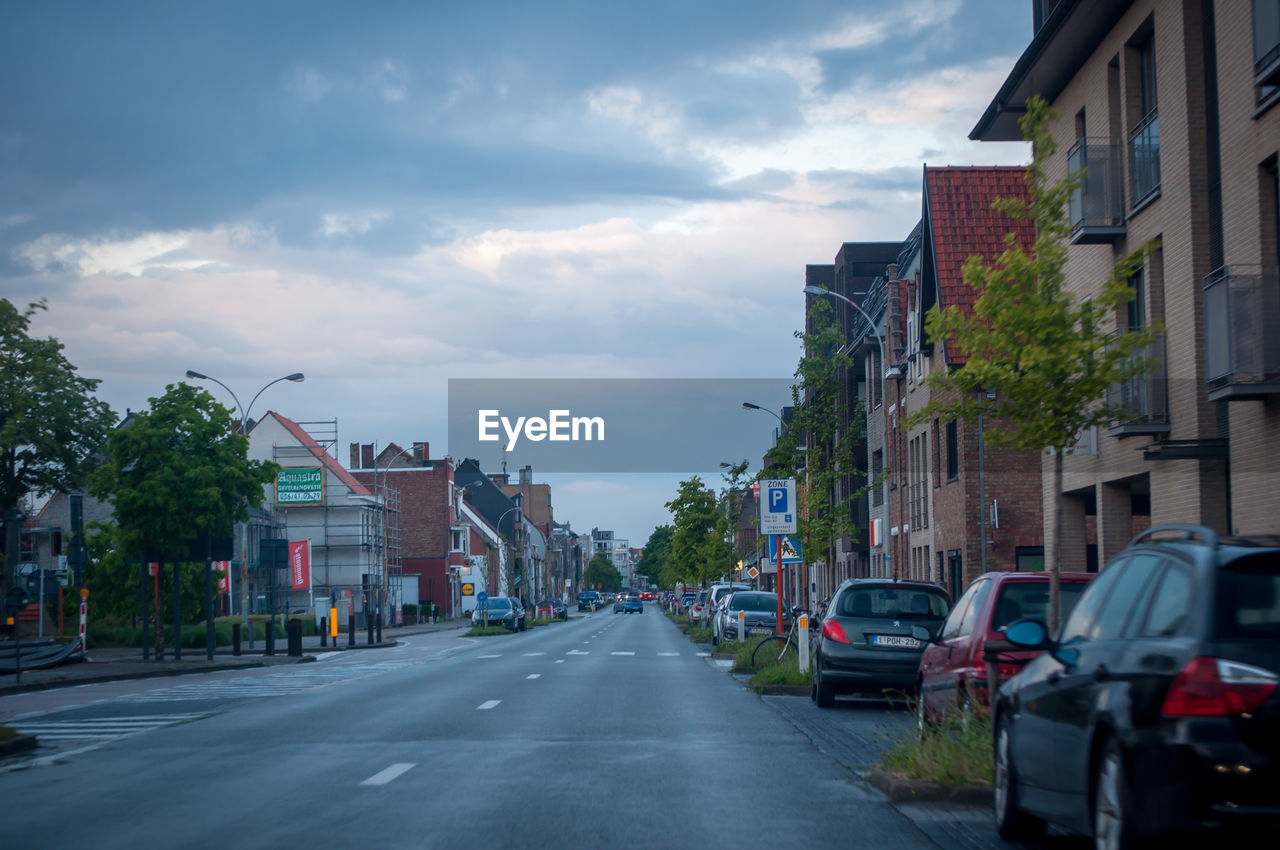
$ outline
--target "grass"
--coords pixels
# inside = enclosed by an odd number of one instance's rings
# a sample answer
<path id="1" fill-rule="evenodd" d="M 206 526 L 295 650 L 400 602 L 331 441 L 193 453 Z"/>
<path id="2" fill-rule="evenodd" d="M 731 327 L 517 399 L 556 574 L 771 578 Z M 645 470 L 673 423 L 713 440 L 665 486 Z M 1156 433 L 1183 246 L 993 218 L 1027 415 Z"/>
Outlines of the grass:
<path id="1" fill-rule="evenodd" d="M 487 627 L 475 626 L 463 634 L 467 637 L 476 637 L 512 634 L 510 630 L 501 626 L 493 626 Z"/>
<path id="2" fill-rule="evenodd" d="M 927 724 L 921 736 L 914 726 L 903 732 L 901 736 L 885 753 L 882 763 L 883 771 L 913 780 L 933 782 L 944 785 L 991 785 L 993 781 L 992 722 L 989 712 L 979 710 L 966 713 L 955 712 Z"/>
<path id="3" fill-rule="evenodd" d="M 712 640 L 712 630 L 708 627 L 691 626 L 685 633 L 696 643 L 705 643 L 710 644 Z"/>

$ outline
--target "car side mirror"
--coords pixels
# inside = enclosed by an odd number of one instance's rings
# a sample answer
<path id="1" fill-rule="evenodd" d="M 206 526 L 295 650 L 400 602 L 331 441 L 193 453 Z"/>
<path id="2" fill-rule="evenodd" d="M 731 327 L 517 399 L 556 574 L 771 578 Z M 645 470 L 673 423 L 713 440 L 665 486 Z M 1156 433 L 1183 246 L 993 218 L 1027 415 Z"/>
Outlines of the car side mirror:
<path id="1" fill-rule="evenodd" d="M 1049 642 L 1048 631 L 1044 623 L 1033 619 L 1016 620 L 1005 628 L 1005 640 L 1018 647 L 1028 649 L 1041 649 L 1046 647 Z"/>
<path id="2" fill-rule="evenodd" d="M 937 638 L 925 627 L 920 625 L 916 625 L 911 627 L 911 635 L 916 639 L 922 643 L 927 644 L 938 643 Z"/>

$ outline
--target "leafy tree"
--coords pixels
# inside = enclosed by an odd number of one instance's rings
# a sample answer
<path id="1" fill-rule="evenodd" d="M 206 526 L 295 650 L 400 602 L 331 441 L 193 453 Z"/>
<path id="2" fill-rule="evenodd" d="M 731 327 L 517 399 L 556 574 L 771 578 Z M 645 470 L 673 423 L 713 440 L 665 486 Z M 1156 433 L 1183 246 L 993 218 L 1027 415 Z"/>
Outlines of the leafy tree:
<path id="1" fill-rule="evenodd" d="M 857 423 L 862 422 L 866 412 L 860 400 L 854 400 L 852 409 L 842 397 L 840 371 L 855 367 L 855 358 L 841 349 L 846 341 L 827 298 L 814 299 L 809 309 L 809 332 L 797 331 L 794 335 L 803 342 L 804 353 L 794 374 L 798 381 L 792 387 L 794 415 L 771 456 L 769 476 L 797 478 L 798 528 L 806 567 L 821 561 L 834 563 L 836 539 L 845 534 L 856 536 L 859 530 L 851 513 L 851 504 L 870 490 L 868 484 L 840 499 L 835 491 L 842 476 L 860 475 L 859 450 L 863 448 Z"/>
<path id="2" fill-rule="evenodd" d="M 1006 236 L 1004 252 L 991 264 L 970 256 L 964 267 L 964 279 L 979 295 L 970 315 L 953 306 L 931 309 L 925 322 L 929 338 L 945 345 L 959 345 L 968 357 L 963 368 L 933 372 L 927 379 L 934 401 L 912 413 L 909 423 L 924 422 L 936 415 L 972 421 L 980 415 L 995 416 L 1000 426 L 985 433 L 993 445 L 1052 452 L 1055 502 L 1055 540 L 1048 554 L 1050 581 L 1050 629 L 1057 628 L 1063 509 L 1063 454 L 1074 444 L 1078 431 L 1122 418 L 1126 410 L 1106 403 L 1105 394 L 1110 385 L 1146 374 L 1151 364 L 1139 355 L 1155 336 L 1153 326 L 1117 335 L 1109 332 L 1117 312 L 1135 296 L 1129 282 L 1140 267 L 1147 245 L 1117 264 L 1102 288 L 1085 301 L 1064 290 L 1069 225 L 1065 211 L 1072 192 L 1081 184 L 1079 172 L 1050 183 L 1043 167 L 1057 147 L 1046 129 L 1055 114 L 1039 96 L 1030 99 L 1020 126 L 1033 147 L 1033 161 L 1026 174 L 1030 200 L 1000 199 L 995 205 L 1012 217 L 1034 219 L 1037 235 L 1030 255 L 1024 251 L 1012 233 Z"/>
<path id="3" fill-rule="evenodd" d="M 590 560 L 584 575 L 584 580 L 588 588 L 612 592 L 618 592 L 621 588 L 621 575 L 615 567 L 609 557 L 603 554 L 596 554 Z"/>
<path id="4" fill-rule="evenodd" d="M 47 308 L 43 301 L 30 304 L 22 311 L 6 299 L 0 299 L 0 511 L 6 518 L 28 492 L 46 493 L 70 490 L 81 485 L 91 466 L 92 454 L 101 449 L 116 418 L 106 403 L 92 396 L 101 381 L 77 375 L 76 368 L 62 355 L 63 345 L 54 338 L 34 339 L 29 332 L 32 315 Z M 0 596 L 8 590 L 12 570 L 8 564 L 0 573 Z"/>
<path id="5" fill-rule="evenodd" d="M 183 561 L 190 546 L 205 537 L 231 537 L 234 523 L 248 519 L 248 506 L 259 506 L 264 498 L 263 485 L 272 480 L 278 467 L 273 463 L 247 459 L 248 439 L 233 429 L 230 413 L 205 390 L 185 384 L 169 385 L 162 397 L 149 399 L 150 409 L 136 414 L 131 425 L 111 433 L 105 463 L 91 477 L 91 491 L 95 497 L 113 502 L 116 528 L 113 534 L 114 548 L 128 560 Z M 202 571 L 188 570 L 182 585 L 183 610 L 204 617 L 199 604 L 205 583 Z"/>
<path id="6" fill-rule="evenodd" d="M 729 574 L 735 563 L 732 547 L 725 539 L 726 519 L 713 491 L 707 488 L 698 476 L 680 482 L 677 496 L 665 505 L 673 515 L 671 550 L 668 560 L 672 567 L 672 574 L 680 581 L 701 585 Z"/>
<path id="7" fill-rule="evenodd" d="M 655 528 L 645 545 L 640 559 L 635 570 L 649 579 L 663 589 L 669 589 L 675 582 L 666 580 L 666 569 L 670 554 L 673 530 L 670 525 L 660 525 Z"/>

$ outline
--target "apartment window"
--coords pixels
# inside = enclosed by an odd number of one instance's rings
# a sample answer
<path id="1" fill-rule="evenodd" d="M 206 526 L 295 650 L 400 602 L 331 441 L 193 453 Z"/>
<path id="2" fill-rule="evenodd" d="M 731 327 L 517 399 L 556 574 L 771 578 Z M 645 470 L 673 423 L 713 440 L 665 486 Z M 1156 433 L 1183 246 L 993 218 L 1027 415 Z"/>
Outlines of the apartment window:
<path id="1" fill-rule="evenodd" d="M 882 406 L 883 392 L 883 375 L 884 367 L 878 351 L 872 351 L 867 359 L 870 373 L 868 377 L 868 382 L 871 392 L 874 407 L 878 408 Z"/>
<path id="2" fill-rule="evenodd" d="M 1265 100 L 1275 92 L 1280 84 L 1280 0 L 1253 0 L 1252 6 L 1253 18 L 1253 42 L 1255 66 L 1254 71 L 1258 102 Z"/>
<path id="3" fill-rule="evenodd" d="M 1126 314 L 1127 328 L 1131 330 L 1137 330 L 1146 326 L 1146 309 L 1145 284 L 1143 270 L 1139 269 L 1135 275 L 1130 279 L 1129 283 L 1134 292 L 1133 296 L 1126 306 Z"/>
<path id="4" fill-rule="evenodd" d="M 871 474 L 874 485 L 872 492 L 872 504 L 876 506 L 883 505 L 884 497 L 883 485 L 880 479 L 883 472 L 883 450 L 877 449 L 872 452 L 871 459 Z"/>
<path id="5" fill-rule="evenodd" d="M 956 420 L 950 420 L 946 425 L 947 481 L 953 481 L 957 479 L 959 470 L 958 436 L 958 425 Z"/>
<path id="6" fill-rule="evenodd" d="M 450 553 L 468 554 L 468 548 L 469 536 L 466 528 L 450 528 Z"/>
<path id="7" fill-rule="evenodd" d="M 1134 60 L 1133 69 L 1136 76 L 1137 120 L 1129 135 L 1130 175 L 1132 202 L 1135 207 L 1155 196 L 1160 186 L 1159 135 L 1154 34 L 1148 30 L 1132 47 Z"/>
<path id="8" fill-rule="evenodd" d="M 928 528 L 928 502 L 927 433 L 922 433 L 910 440 L 908 448 L 909 482 L 909 521 L 912 529 Z"/>

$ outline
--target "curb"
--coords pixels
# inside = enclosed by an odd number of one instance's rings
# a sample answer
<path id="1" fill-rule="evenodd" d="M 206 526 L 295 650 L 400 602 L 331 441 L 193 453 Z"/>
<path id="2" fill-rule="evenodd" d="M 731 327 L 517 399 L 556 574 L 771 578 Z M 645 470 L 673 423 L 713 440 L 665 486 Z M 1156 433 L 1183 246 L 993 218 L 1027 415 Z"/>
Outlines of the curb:
<path id="1" fill-rule="evenodd" d="M 7 757 L 31 750 L 35 750 L 38 745 L 37 737 L 34 735 L 18 735 L 0 741 L 0 758 Z"/>
<path id="2" fill-rule="evenodd" d="M 952 803 L 978 805 L 991 805 L 994 791 L 988 786 L 957 785 L 953 786 L 907 779 L 873 770 L 863 776 L 865 780 L 883 792 L 892 802 L 915 802 Z"/>

